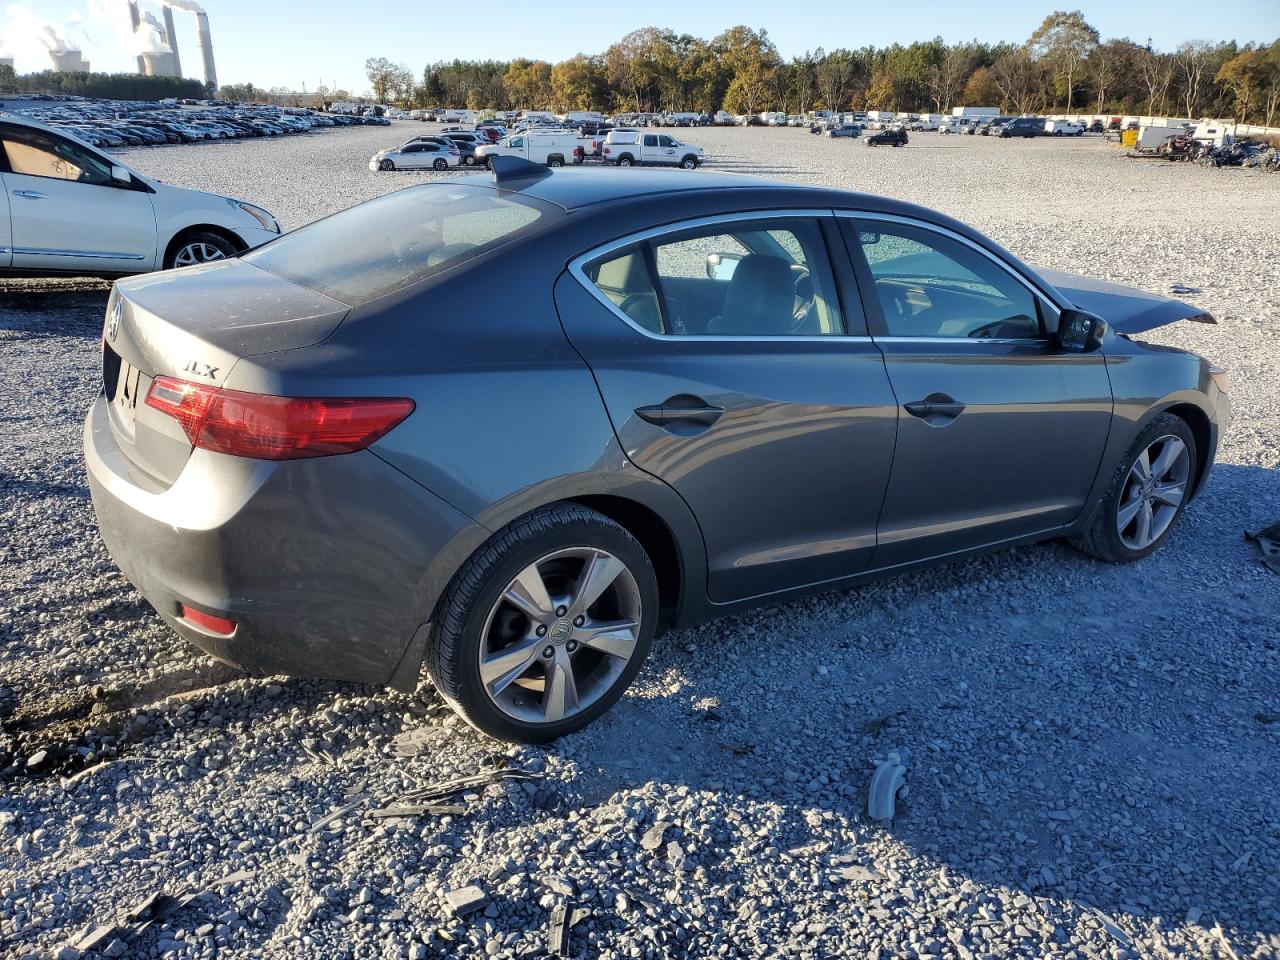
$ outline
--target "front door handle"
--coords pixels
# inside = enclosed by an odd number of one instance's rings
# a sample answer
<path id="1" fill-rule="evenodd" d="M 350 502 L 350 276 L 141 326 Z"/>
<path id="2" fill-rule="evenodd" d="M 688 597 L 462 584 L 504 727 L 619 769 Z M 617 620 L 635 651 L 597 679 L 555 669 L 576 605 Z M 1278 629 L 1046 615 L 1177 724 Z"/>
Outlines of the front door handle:
<path id="1" fill-rule="evenodd" d="M 664 427 L 693 424 L 708 428 L 724 414 L 724 408 L 708 404 L 699 398 L 683 395 L 668 398 L 660 404 L 639 407 L 635 411 L 636 415 L 647 422 Z"/>
<path id="2" fill-rule="evenodd" d="M 910 402 L 903 405 L 908 413 L 933 425 L 940 425 L 953 421 L 965 410 L 966 405 L 943 393 L 933 393 L 922 400 Z"/>
<path id="3" fill-rule="evenodd" d="M 13 190 L 12 193 L 16 197 L 32 199 L 47 199 L 46 195 L 37 191 L 25 190 Z"/>

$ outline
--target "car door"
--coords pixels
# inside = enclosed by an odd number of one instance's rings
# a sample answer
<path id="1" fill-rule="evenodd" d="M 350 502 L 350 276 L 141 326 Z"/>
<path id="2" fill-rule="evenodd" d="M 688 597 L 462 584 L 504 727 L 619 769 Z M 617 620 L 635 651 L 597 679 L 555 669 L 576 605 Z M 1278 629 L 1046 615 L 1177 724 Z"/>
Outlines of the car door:
<path id="1" fill-rule="evenodd" d="M 1055 530 L 1079 517 L 1100 463 L 1113 412 L 1110 384 L 1103 353 L 1066 353 L 1045 332 L 1044 316 L 1057 309 L 1032 281 L 992 251 L 945 228 L 900 217 L 840 216 L 857 274 L 870 329 L 881 350 L 901 410 L 892 473 L 879 522 L 874 567 L 886 567 Z"/>
<path id="2" fill-rule="evenodd" d="M 794 210 L 790 213 L 725 215 L 662 228 L 609 244 L 576 259 L 557 284 L 555 298 L 567 335 L 592 368 L 622 448 L 634 465 L 671 485 L 693 509 L 705 537 L 710 598 L 721 603 L 857 574 L 865 567 L 875 546 L 875 525 L 892 461 L 896 408 L 880 353 L 867 335 L 858 299 L 841 295 L 853 289 L 847 258 L 832 216 Z"/>
<path id="3" fill-rule="evenodd" d="M 12 253 L 11 249 L 12 245 L 10 231 L 10 203 L 7 189 L 0 191 L 0 270 L 11 266 Z M 0 174 L 0 184 L 3 184 L 3 174 Z"/>
<path id="4" fill-rule="evenodd" d="M 654 162 L 660 159 L 659 147 L 658 146 L 659 136 L 655 134 L 645 134 L 642 138 L 640 154 L 640 162 Z"/>
<path id="5" fill-rule="evenodd" d="M 658 138 L 658 155 L 657 159 L 664 163 L 675 164 L 679 162 L 677 141 L 673 138 L 667 135 L 660 135 Z"/>
<path id="6" fill-rule="evenodd" d="M 13 269 L 87 270 L 93 272 L 141 272 L 154 268 L 157 256 L 157 229 L 149 191 L 113 181 L 109 159 L 57 134 L 36 128 L 0 123 L 0 174 L 9 203 Z"/>

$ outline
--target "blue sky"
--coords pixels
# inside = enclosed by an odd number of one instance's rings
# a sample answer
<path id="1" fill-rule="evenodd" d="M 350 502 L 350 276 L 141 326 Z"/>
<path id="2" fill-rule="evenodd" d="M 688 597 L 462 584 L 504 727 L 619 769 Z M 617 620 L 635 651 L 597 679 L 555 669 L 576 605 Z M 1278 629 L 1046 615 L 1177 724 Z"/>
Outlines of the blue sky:
<path id="1" fill-rule="evenodd" d="M 817 47 L 876 45 L 942 36 L 946 40 L 1024 41 L 1055 4 L 936 0 L 890 5 L 824 0 L 798 4 L 767 0 L 738 0 L 734 4 L 657 0 L 641 3 L 531 3 L 526 0 L 420 5 L 387 0 L 287 2 L 279 0 L 206 0 L 220 81 L 313 89 L 321 81 L 359 93 L 367 88 L 362 65 L 368 56 L 386 56 L 419 72 L 428 61 L 457 57 L 507 59 L 519 56 L 557 61 L 579 52 L 596 53 L 634 28 L 656 25 L 708 38 L 737 22 L 766 29 L 785 57 Z M 1123 36 L 1167 50 L 1188 39 L 1270 41 L 1280 36 L 1280 0 L 1107 0 L 1058 0 L 1056 6 L 1079 7 L 1104 37 Z M 33 16 L 44 20 L 86 53 L 95 70 L 122 71 L 133 68 L 125 0 L 0 0 L 0 52 L 16 56 L 19 71 L 42 69 L 48 62 L 33 28 Z M 192 16 L 175 11 L 185 75 L 196 76 L 200 67 Z M 160 14 L 153 0 L 141 4 Z"/>

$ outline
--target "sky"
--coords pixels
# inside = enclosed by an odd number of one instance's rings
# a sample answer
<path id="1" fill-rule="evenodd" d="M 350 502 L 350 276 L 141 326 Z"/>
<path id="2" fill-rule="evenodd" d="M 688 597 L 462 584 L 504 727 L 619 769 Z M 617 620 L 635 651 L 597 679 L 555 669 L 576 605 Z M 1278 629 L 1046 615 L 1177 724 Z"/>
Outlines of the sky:
<path id="1" fill-rule="evenodd" d="M 418 75 L 428 62 L 445 59 L 543 59 L 553 62 L 581 53 L 598 53 L 633 29 L 652 25 L 708 39 L 735 23 L 766 29 L 784 58 L 812 49 L 905 43 L 940 36 L 946 41 L 1023 42 L 1055 6 L 1079 7 L 1104 38 L 1126 37 L 1167 51 L 1190 39 L 1270 42 L 1280 37 L 1280 0 L 1062 0 L 1037 3 L 979 0 L 916 0 L 895 16 L 880 4 L 843 0 L 811 0 L 803 6 L 778 0 L 737 0 L 732 4 L 653 0 L 640 4 L 589 2 L 531 3 L 519 0 L 423 7 L 385 0 L 310 0 L 203 0 L 210 19 L 219 82 L 313 90 L 319 83 L 361 94 L 369 87 L 362 68 L 367 57 L 381 56 L 408 66 Z M 50 66 L 40 30 L 43 21 L 67 43 L 83 50 L 95 71 L 122 72 L 134 69 L 137 41 L 130 36 L 125 0 L 0 0 L 0 54 L 13 56 L 19 73 Z M 193 16 L 174 10 L 184 75 L 199 76 L 200 63 Z M 160 16 L 157 2 L 142 0 L 142 7 Z"/>

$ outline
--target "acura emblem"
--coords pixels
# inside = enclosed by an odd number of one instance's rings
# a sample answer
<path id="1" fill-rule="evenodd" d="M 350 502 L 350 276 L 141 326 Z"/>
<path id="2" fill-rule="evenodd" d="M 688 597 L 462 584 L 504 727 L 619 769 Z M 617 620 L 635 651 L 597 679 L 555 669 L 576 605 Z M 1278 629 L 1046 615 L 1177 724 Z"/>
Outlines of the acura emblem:
<path id="1" fill-rule="evenodd" d="M 109 341 L 114 341 L 117 335 L 120 323 L 123 317 L 123 305 L 121 300 L 117 299 L 109 315 L 106 331 L 106 339 Z"/>

